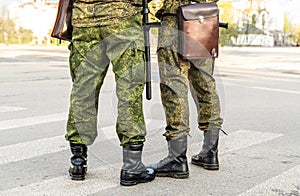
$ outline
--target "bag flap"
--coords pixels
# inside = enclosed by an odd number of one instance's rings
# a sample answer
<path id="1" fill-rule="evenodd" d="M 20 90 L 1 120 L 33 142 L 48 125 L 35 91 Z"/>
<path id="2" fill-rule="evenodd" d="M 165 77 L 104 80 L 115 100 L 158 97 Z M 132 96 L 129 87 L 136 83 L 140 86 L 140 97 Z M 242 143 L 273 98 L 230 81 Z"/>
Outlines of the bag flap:
<path id="1" fill-rule="evenodd" d="M 200 16 L 204 18 L 207 18 L 216 16 L 219 14 L 219 10 L 217 5 L 216 2 L 212 2 L 208 3 L 198 3 L 180 6 L 179 9 L 179 11 L 181 11 L 183 16 L 185 20 L 192 20 L 199 19 Z"/>
<path id="2" fill-rule="evenodd" d="M 72 32 L 73 28 L 71 22 L 72 12 L 73 0 L 60 0 L 58 6 L 57 14 L 54 26 L 51 33 L 51 37 L 60 39 L 68 41 L 71 41 L 72 36 Z"/>

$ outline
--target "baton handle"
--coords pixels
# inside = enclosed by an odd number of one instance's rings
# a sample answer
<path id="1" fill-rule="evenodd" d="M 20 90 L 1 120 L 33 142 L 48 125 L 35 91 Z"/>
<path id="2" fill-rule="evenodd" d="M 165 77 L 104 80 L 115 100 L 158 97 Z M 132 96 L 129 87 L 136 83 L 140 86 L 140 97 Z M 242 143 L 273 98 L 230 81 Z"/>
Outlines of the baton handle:
<path id="1" fill-rule="evenodd" d="M 220 22 L 219 23 L 219 27 L 222 28 L 228 29 L 228 23 Z"/>
<path id="2" fill-rule="evenodd" d="M 148 14 L 150 13 L 148 6 L 148 0 L 143 0 L 142 2 L 143 6 L 143 10 L 142 12 L 143 18 L 142 22 L 143 28 L 144 37 L 145 57 L 145 62 L 146 82 L 146 99 L 149 100 L 152 98 L 151 80 L 151 65 L 150 46 L 150 33 L 149 35 L 150 28 L 155 27 L 160 27 L 165 26 L 165 24 L 161 22 L 149 22 L 149 18 Z"/>

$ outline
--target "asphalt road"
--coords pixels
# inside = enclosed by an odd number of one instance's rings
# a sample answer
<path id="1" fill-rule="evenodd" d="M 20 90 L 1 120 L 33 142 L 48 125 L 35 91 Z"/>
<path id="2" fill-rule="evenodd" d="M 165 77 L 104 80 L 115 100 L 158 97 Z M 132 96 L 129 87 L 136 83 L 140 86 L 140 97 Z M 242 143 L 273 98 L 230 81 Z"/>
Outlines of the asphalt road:
<path id="1" fill-rule="evenodd" d="M 0 46 L 0 164 L 1 168 L 0 195 L 204 195 L 229 195 L 249 195 L 300 196 L 300 73 L 300 48 L 220 48 L 220 56 L 216 61 L 215 75 L 222 105 L 223 127 L 229 136 L 221 135 L 219 153 L 220 171 L 208 171 L 190 164 L 190 177 L 186 179 L 156 178 L 153 182 L 130 187 L 119 186 L 119 174 L 122 163 L 121 148 L 117 139 L 114 128 L 117 112 L 116 108 L 117 100 L 115 94 L 114 76 L 110 68 L 100 95 L 98 131 L 99 135 L 96 142 L 89 149 L 89 172 L 85 181 L 75 182 L 70 180 L 67 172 L 70 155 L 68 144 L 64 139 L 71 84 L 68 65 L 68 51 L 66 47 L 44 47 Z M 156 162 L 165 156 L 167 152 L 166 143 L 162 135 L 165 124 L 163 111 L 160 100 L 158 86 L 159 82 L 158 71 L 154 53 L 152 51 L 153 97 L 151 101 L 144 100 L 144 109 L 148 132 L 143 158 L 144 163 Z M 188 158 L 199 151 L 202 141 L 202 134 L 197 130 L 195 106 L 190 98 L 190 115 L 191 131 L 189 141 Z"/>

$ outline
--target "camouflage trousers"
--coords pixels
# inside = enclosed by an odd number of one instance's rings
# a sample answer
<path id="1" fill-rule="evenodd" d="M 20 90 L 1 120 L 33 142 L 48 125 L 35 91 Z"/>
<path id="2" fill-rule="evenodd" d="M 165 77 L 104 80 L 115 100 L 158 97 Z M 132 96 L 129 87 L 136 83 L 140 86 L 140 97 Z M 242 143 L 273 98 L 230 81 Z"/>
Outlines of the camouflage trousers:
<path id="1" fill-rule="evenodd" d="M 220 116 L 220 103 L 218 94 L 216 90 L 216 84 L 213 75 L 213 60 L 211 59 L 183 60 L 177 52 L 178 33 L 177 26 L 176 16 L 169 15 L 162 18 L 166 24 L 167 28 L 161 28 L 159 32 L 159 40 L 158 55 L 159 69 L 161 84 L 160 82 L 161 97 L 165 112 L 167 125 L 164 136 L 169 139 L 176 139 L 189 134 L 189 114 L 188 91 L 189 87 L 197 107 L 198 115 L 198 126 L 200 130 L 212 130 L 221 128 L 223 120 Z"/>
<path id="2" fill-rule="evenodd" d="M 70 52 L 69 62 L 71 75 L 73 84 L 70 99 L 70 105 L 67 126 L 66 140 L 76 144 L 84 144 L 88 145 L 92 144 L 97 136 L 97 121 L 100 90 L 107 72 L 110 62 L 113 64 L 113 71 L 115 75 L 116 85 L 116 92 L 118 99 L 118 114 L 116 126 L 116 131 L 122 146 L 129 144 L 139 143 L 145 141 L 146 130 L 144 117 L 142 107 L 142 93 L 144 88 L 145 76 L 144 64 L 143 35 L 141 27 L 142 16 L 138 15 L 114 25 L 99 27 L 94 27 L 82 28 L 74 27 L 72 42 L 69 46 Z"/>

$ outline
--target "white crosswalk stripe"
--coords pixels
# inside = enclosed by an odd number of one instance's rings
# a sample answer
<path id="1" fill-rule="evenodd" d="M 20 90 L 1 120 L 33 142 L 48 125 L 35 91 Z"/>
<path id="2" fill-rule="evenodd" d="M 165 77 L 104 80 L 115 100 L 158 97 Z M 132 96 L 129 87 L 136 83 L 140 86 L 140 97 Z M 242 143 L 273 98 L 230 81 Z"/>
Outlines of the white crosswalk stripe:
<path id="1" fill-rule="evenodd" d="M 285 134 L 277 133 L 264 132 L 245 130 L 239 130 L 234 132 L 229 135 L 222 138 L 222 142 L 220 146 L 220 152 L 222 153 L 226 153 L 240 149 L 255 145 L 264 142 L 283 136 Z"/>
<path id="2" fill-rule="evenodd" d="M 60 151 L 69 149 L 68 143 L 66 141 L 63 135 L 58 136 L 47 138 L 26 142 L 0 147 L 0 165 L 23 160 L 39 156 L 58 152 Z M 118 137 L 115 131 L 115 126 L 107 126 L 109 127 L 100 128 L 102 133 L 104 137 L 98 137 L 95 142 L 96 143 L 100 141 L 113 139 Z M 164 121 L 155 120 L 151 120 L 152 128 L 157 128 L 153 126 L 160 126 Z M 29 120 L 24 120 L 22 125 L 27 125 L 33 120 L 31 119 Z M 65 115 L 57 114 L 55 116 L 63 118 L 62 117 Z M 39 119 L 46 118 L 44 116 Z M 146 120 L 146 122 L 150 122 L 150 120 Z M 57 121 L 61 118 L 56 118 Z M 50 121 L 43 121 L 44 123 Z M 17 121 L 23 121 L 18 119 Z M 18 124 L 21 126 L 21 123 Z M 39 123 L 42 124 L 42 122 Z"/>
<path id="3" fill-rule="evenodd" d="M 300 194 L 300 165 L 297 166 L 287 171 L 282 174 L 268 180 L 254 187 L 239 195 L 240 196 L 269 196 L 288 195 L 299 196 Z"/>
<path id="4" fill-rule="evenodd" d="M 21 195 L 24 196 L 38 196 L 42 195 L 53 196 L 65 196 L 86 195 L 96 193 L 100 191 L 118 186 L 118 184 L 114 182 L 107 182 L 102 179 L 105 178 L 101 175 L 110 175 L 115 172 L 120 172 L 115 170 L 111 167 L 105 166 L 89 171 L 86 180 L 82 181 L 73 181 L 68 178 L 68 176 L 63 176 L 28 185 L 23 187 L 17 187 L 12 189 L 1 191 L 0 195 L 11 196 Z M 118 173 L 113 175 L 118 175 Z"/>
<path id="5" fill-rule="evenodd" d="M 47 138 L 26 142 L 0 147 L 0 165 L 7 164 L 13 162 L 19 161 L 32 158 L 43 155 L 54 153 L 65 150 L 69 149 L 68 143 L 65 139 L 63 135 L 59 136 L 58 136 Z M 96 143 L 100 140 L 108 140 L 114 138 L 118 137 L 117 136 L 114 130 L 114 126 L 110 126 L 108 127 L 102 128 L 103 133 L 105 133 L 105 138 L 97 138 Z"/>
<path id="6" fill-rule="evenodd" d="M 27 110 L 27 108 L 19 107 L 4 106 L 0 106 L 0 113 L 9 112 L 19 111 L 23 110 Z"/>
<path id="7" fill-rule="evenodd" d="M 283 93 L 298 94 L 299 96 L 300 92 L 300 91 L 289 90 L 279 89 L 274 88 L 270 88 L 255 86 L 243 85 L 229 82 L 225 82 L 226 85 L 235 86 L 246 88 L 259 89 L 257 90 L 270 91 Z"/>
<path id="8" fill-rule="evenodd" d="M 59 151 L 68 149 L 67 143 L 66 142 L 63 136 L 57 136 L 55 137 L 47 138 L 33 141 L 31 142 L 26 142 L 0 147 L 0 165 L 6 164 L 12 162 L 20 161 L 22 160 L 31 158 L 42 155 L 54 153 Z"/>
<path id="9" fill-rule="evenodd" d="M 96 175 L 104 175 L 103 171 L 107 172 L 107 175 L 115 172 L 115 176 L 120 175 L 111 167 L 103 166 L 89 172 L 93 176 L 89 176 L 87 181 L 81 182 L 75 182 L 75 184 L 65 176 L 43 181 L 22 187 L 18 187 L 8 190 L 1 191 L 0 195 L 14 195 L 17 193 L 21 195 L 44 195 L 86 195 L 98 192 L 102 190 L 111 188 L 118 186 L 118 182 L 107 182 L 101 181 L 101 176 Z M 226 153 L 248 147 L 282 136 L 284 134 L 268 133 L 244 130 L 239 130 L 232 133 L 228 136 L 222 136 L 222 144 L 220 147 L 220 152 Z M 29 155 L 25 150 L 16 155 L 9 155 L 10 153 L 15 152 L 25 144 L 17 144 L 13 146 L 7 146 L 0 148 L 1 154 L 5 150 L 9 151 L 5 156 L 8 164 L 8 159 L 15 161 L 20 161 L 25 158 L 31 158 L 38 155 L 42 155 L 44 153 L 51 153 L 47 151 L 40 150 L 33 155 Z M 58 146 L 52 151 L 59 151 L 67 148 L 62 137 L 54 137 L 46 140 L 54 142 L 56 143 L 51 146 Z M 25 145 L 31 145 L 31 149 L 37 148 L 41 148 L 40 145 L 45 142 L 41 140 L 30 142 Z M 200 143 L 192 143 L 190 151 L 194 151 L 199 148 Z M 108 133 L 112 133 L 113 127 L 106 127 L 111 130 L 103 130 Z M 116 134 L 106 136 L 110 139 L 116 137 Z M 68 192 L 72 190 L 72 193 Z"/>
<path id="10" fill-rule="evenodd" d="M 107 166 L 102 166 L 89 171 L 86 181 L 75 182 L 71 181 L 67 175 L 38 182 L 23 186 L 16 187 L 6 190 L 0 191 L 0 195 L 69 195 L 87 195 L 99 192 L 119 186 L 118 178 L 109 178 L 106 176 L 119 176 L 119 170 L 114 169 L 120 167 L 121 163 Z M 0 147 L 0 165 L 2 165 L 24 160 L 69 149 L 68 143 L 65 140 L 63 135 L 52 137 Z M 240 196 L 261 195 L 283 195 L 297 193 L 299 194 L 299 186 L 300 166 L 297 166 L 284 173 L 254 187 L 241 194 Z M 253 146 L 283 136 L 281 133 L 275 133 L 246 130 L 238 130 L 231 133 L 227 136 L 222 135 L 220 149 L 220 153 L 223 154 Z M 64 120 L 67 118 L 65 113 L 54 114 L 29 118 L 4 121 L 0 122 L 0 131 L 2 126 L 2 130 L 15 128 Z M 116 139 L 115 126 L 100 128 L 105 137 L 97 138 L 96 142 L 104 140 Z M 150 122 L 151 126 L 146 128 L 150 129 L 160 128 L 164 126 L 164 121 L 158 120 L 152 120 L 146 119 L 147 124 Z M 193 142 L 190 147 L 189 152 L 196 152 L 199 148 L 200 142 Z M 13 112 L 18 110 L 11 109 Z"/>
<path id="11" fill-rule="evenodd" d="M 65 113 L 58 113 L 56 114 L 52 114 L 41 116 L 30 117 L 26 118 L 9 120 L 3 121 L 0 122 L 0 131 L 3 130 L 17 128 L 27 126 L 29 126 L 41 124 L 53 122 L 65 120 L 67 116 L 67 114 Z"/>
<path id="12" fill-rule="evenodd" d="M 69 149 L 68 144 L 65 140 L 63 135 L 54 137 L 37 140 L 0 147 L 0 165 L 18 161 L 31 158 L 38 156 L 54 153 L 64 150 Z M 243 130 L 239 130 L 232 133 L 228 136 L 224 136 L 222 139 L 222 144 L 220 147 L 222 153 L 224 153 L 248 147 L 257 144 L 279 137 L 284 134 L 279 134 L 258 132 L 252 131 Z M 96 142 L 112 139 L 117 137 L 117 136 L 114 130 L 114 126 L 110 126 L 108 127 L 102 128 L 102 132 L 105 133 L 105 138 L 97 138 Z M 199 143 L 193 143 L 191 148 L 199 148 Z"/>

